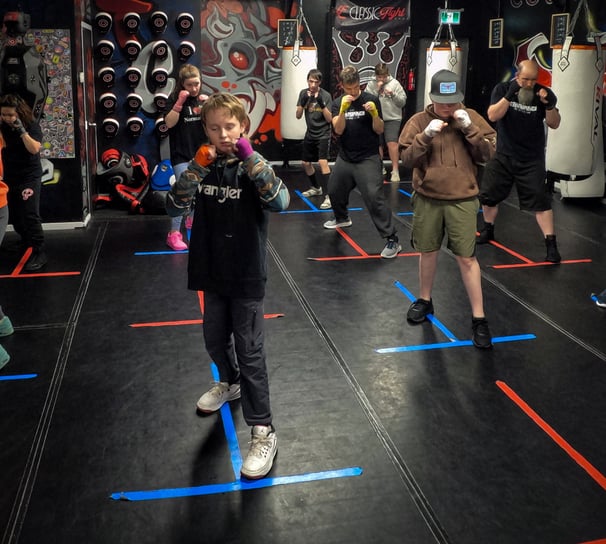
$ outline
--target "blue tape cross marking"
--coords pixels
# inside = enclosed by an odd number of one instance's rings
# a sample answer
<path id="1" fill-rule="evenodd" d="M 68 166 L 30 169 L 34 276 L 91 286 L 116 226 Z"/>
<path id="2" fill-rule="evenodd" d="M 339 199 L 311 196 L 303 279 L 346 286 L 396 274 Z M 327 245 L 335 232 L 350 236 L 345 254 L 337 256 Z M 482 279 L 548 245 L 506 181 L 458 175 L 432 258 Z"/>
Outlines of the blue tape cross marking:
<path id="1" fill-rule="evenodd" d="M 37 374 L 22 374 L 20 375 L 6 375 L 0 376 L 0 381 L 10 381 L 19 380 L 32 379 L 37 377 Z"/>
<path id="2" fill-rule="evenodd" d="M 449 342 L 408 346 L 400 346 L 374 349 L 376 352 L 381 354 L 407 352 L 437 349 L 444 349 L 456 347 L 471 346 L 474 344 L 471 340 L 458 340 L 454 334 L 450 331 L 434 316 L 430 314 L 427 319 L 440 330 L 449 340 Z M 501 337 L 492 337 L 493 344 L 498 343 L 529 340 L 536 339 L 535 334 L 524 334 Z M 412 303 L 416 300 L 413 294 L 402 284 L 398 280 L 393 283 Z"/>
<path id="3" fill-rule="evenodd" d="M 256 481 L 246 480 L 239 480 L 222 484 L 216 484 L 203 486 L 143 491 L 120 492 L 111 494 L 110 497 L 115 500 L 137 501 L 162 499 L 197 496 L 258 489 L 276 486 L 347 477 L 360 476 L 363 472 L 361 467 L 351 467 L 345 469 L 271 478 L 264 478 Z"/>
<path id="4" fill-rule="evenodd" d="M 407 352 L 449 348 L 467 346 L 472 346 L 473 342 L 470 340 L 460 340 L 451 342 L 427 344 L 412 346 L 402 346 L 376 349 L 375 351 L 382 354 L 391 353 Z M 492 337 L 492 343 L 499 343 L 537 339 L 534 334 L 524 334 L 522 335 L 517 335 L 501 337 Z"/>
<path id="5" fill-rule="evenodd" d="M 450 331 L 432 314 L 428 315 L 428 320 L 432 322 L 439 330 L 441 330 L 446 337 L 453 342 L 456 342 L 457 340 L 456 336 Z M 398 280 L 393 284 L 408 297 L 411 302 L 414 302 L 416 299 L 412 293 L 402 284 Z"/>
<path id="6" fill-rule="evenodd" d="M 109 496 L 113 500 L 136 501 L 164 499 L 207 495 L 264 488 L 280 485 L 285 485 L 330 479 L 357 476 L 361 475 L 364 469 L 357 467 L 280 477 L 264 478 L 258 480 L 239 479 L 242 460 L 235 428 L 228 403 L 226 403 L 221 407 L 220 412 L 228 444 L 235 477 L 235 481 L 222 484 L 216 484 L 179 488 L 172 488 L 144 491 L 115 492 Z M 211 373 L 215 381 L 220 381 L 217 365 L 213 362 L 211 366 Z"/>
<path id="7" fill-rule="evenodd" d="M 318 213 L 333 213 L 331 208 L 324 210 L 317 207 L 308 198 L 303 196 L 301 191 L 295 189 L 295 194 L 297 194 L 305 203 L 310 209 L 300 210 L 285 210 L 278 213 L 281 214 L 295 214 Z M 360 211 L 364 208 L 359 207 L 357 208 L 348 208 L 349 211 Z"/>

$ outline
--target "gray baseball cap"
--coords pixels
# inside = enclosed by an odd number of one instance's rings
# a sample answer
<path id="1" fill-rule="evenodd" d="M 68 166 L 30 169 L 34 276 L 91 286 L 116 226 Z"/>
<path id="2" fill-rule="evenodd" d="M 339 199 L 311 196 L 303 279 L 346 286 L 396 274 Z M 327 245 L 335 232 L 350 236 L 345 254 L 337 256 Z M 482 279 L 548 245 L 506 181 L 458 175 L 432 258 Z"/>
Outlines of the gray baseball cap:
<path id="1" fill-rule="evenodd" d="M 461 88 L 460 77 L 455 73 L 445 69 L 439 71 L 434 74 L 431 80 L 431 87 L 429 95 L 430 98 L 433 102 L 441 104 L 453 104 L 463 101 L 464 96 Z"/>

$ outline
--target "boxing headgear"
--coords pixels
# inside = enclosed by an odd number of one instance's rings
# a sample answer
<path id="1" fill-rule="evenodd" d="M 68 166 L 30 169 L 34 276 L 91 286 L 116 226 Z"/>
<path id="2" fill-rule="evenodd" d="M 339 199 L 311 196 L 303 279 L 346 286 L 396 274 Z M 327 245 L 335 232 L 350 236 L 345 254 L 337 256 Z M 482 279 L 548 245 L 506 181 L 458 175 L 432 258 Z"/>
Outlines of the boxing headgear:
<path id="1" fill-rule="evenodd" d="M 139 111 L 142 105 L 142 97 L 138 94 L 133 92 L 128 94 L 126 98 L 126 104 L 127 112 L 133 114 Z"/>
<path id="2" fill-rule="evenodd" d="M 102 130 L 105 138 L 109 139 L 114 138 L 117 134 L 119 130 L 120 124 L 116 119 L 110 118 L 105 118 L 102 122 Z"/>
<path id="3" fill-rule="evenodd" d="M 110 13 L 104 12 L 98 12 L 95 16 L 94 23 L 96 28 L 100 34 L 107 34 L 111 28 L 113 19 Z"/>
<path id="4" fill-rule="evenodd" d="M 135 39 L 130 39 L 125 42 L 124 48 L 124 52 L 126 56 L 128 61 L 132 62 L 132 61 L 136 60 L 142 48 L 140 43 Z"/>
<path id="5" fill-rule="evenodd" d="M 195 46 L 192 42 L 188 41 L 184 41 L 179 44 L 177 55 L 180 61 L 185 62 L 194 54 L 196 50 Z"/>
<path id="6" fill-rule="evenodd" d="M 123 24 L 125 29 L 128 34 L 136 34 L 139 28 L 141 21 L 140 15 L 135 12 L 127 12 L 123 17 Z"/>
<path id="7" fill-rule="evenodd" d="M 183 12 L 178 15 L 175 22 L 176 28 L 179 34 L 183 36 L 188 34 L 191 30 L 193 26 L 194 22 L 194 17 L 189 13 Z"/>
<path id="8" fill-rule="evenodd" d="M 158 40 L 153 44 L 152 49 L 152 54 L 156 59 L 160 60 L 164 60 L 168 57 L 169 51 L 169 47 L 168 43 L 164 40 Z"/>
<path id="9" fill-rule="evenodd" d="M 157 67 L 152 70 L 151 75 L 151 80 L 153 84 L 157 87 L 165 87 L 168 81 L 168 76 L 169 76 L 168 72 L 165 68 L 161 67 Z"/>
<path id="10" fill-rule="evenodd" d="M 140 82 L 142 77 L 142 74 L 140 69 L 131 65 L 130 67 L 126 69 L 125 74 L 126 79 L 128 86 L 132 88 L 136 88 Z"/>
<path id="11" fill-rule="evenodd" d="M 106 66 L 100 69 L 98 73 L 98 77 L 103 87 L 108 89 L 114 86 L 115 82 L 115 70 L 111 67 Z"/>
<path id="12" fill-rule="evenodd" d="M 111 148 L 103 152 L 100 164 L 97 165 L 97 176 L 101 177 L 112 185 L 121 184 L 130 184 L 133 177 L 133 167 L 131 159 L 129 155 L 114 148 Z"/>
<path id="13" fill-rule="evenodd" d="M 117 103 L 117 96 L 113 93 L 109 92 L 107 93 L 103 93 L 99 98 L 99 104 L 104 114 L 109 115 L 116 111 Z"/>
<path id="14" fill-rule="evenodd" d="M 120 159 L 120 151 L 114 148 L 109 148 L 102 153 L 101 158 L 101 163 L 105 169 L 115 166 L 119 163 Z"/>
<path id="15" fill-rule="evenodd" d="M 144 127 L 144 123 L 142 119 L 136 116 L 128 117 L 126 124 L 129 135 L 133 137 L 137 137 L 141 135 Z"/>
<path id="16" fill-rule="evenodd" d="M 168 21 L 168 15 L 163 11 L 154 11 L 150 17 L 150 26 L 153 33 L 158 34 L 163 33 L 166 29 Z"/>
<path id="17" fill-rule="evenodd" d="M 169 159 L 164 159 L 155 166 L 152 172 L 150 180 L 152 190 L 168 191 L 175 182 L 176 181 L 172 165 Z"/>
<path id="18" fill-rule="evenodd" d="M 169 132 L 169 128 L 165 121 L 164 117 L 159 117 L 155 122 L 155 131 L 158 136 L 162 139 L 167 137 Z"/>
<path id="19" fill-rule="evenodd" d="M 156 93 L 153 98 L 153 102 L 155 107 L 158 112 L 162 112 L 166 111 L 168 99 L 168 95 L 164 93 Z"/>
<path id="20" fill-rule="evenodd" d="M 96 53 L 99 60 L 103 62 L 106 62 L 110 60 L 114 52 L 115 47 L 112 41 L 106 40 L 100 40 L 96 47 Z"/>

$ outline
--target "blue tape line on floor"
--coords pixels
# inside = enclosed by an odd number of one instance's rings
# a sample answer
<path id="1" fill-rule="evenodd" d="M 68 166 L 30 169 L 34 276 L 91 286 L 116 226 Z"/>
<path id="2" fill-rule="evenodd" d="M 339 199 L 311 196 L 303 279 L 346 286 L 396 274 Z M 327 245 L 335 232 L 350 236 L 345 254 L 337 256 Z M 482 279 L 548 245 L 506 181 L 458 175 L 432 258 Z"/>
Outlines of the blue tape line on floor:
<path id="1" fill-rule="evenodd" d="M 402 346 L 376 349 L 375 351 L 380 354 L 419 351 L 423 350 L 440 349 L 473 345 L 472 340 L 462 340 L 460 341 L 408 346 Z M 522 335 L 518 335 L 502 337 L 494 337 L 492 340 L 493 344 L 498 343 L 529 340 L 536 339 L 535 334 L 526 334 Z"/>
<path id="2" fill-rule="evenodd" d="M 12 375 L 0 376 L 0 381 L 5 381 L 22 380 L 36 378 L 38 374 L 24 374 L 20 375 Z"/>
<path id="3" fill-rule="evenodd" d="M 333 209 L 317 209 L 295 210 L 286 210 L 277 213 L 282 214 L 295 214 L 316 213 L 333 213 Z M 363 210 L 363 208 L 348 208 L 348 211 L 359 211 Z"/>
<path id="4" fill-rule="evenodd" d="M 347 477 L 360 476 L 363 471 L 361 467 L 351 467 L 344 469 L 271 478 L 265 478 L 253 481 L 249 480 L 239 480 L 223 484 L 216 484 L 182 488 L 165 489 L 145 491 L 120 492 L 111 494 L 110 497 L 115 500 L 136 501 L 165 499 L 206 495 L 265 488 L 274 486 L 308 482 Z"/>
<path id="5" fill-rule="evenodd" d="M 447 327 L 432 314 L 427 317 L 446 337 L 453 341 L 457 341 L 456 337 Z M 394 285 L 405 294 L 410 301 L 413 302 L 417 299 L 415 297 L 400 281 L 395 281 Z"/>
<path id="6" fill-rule="evenodd" d="M 239 477 L 242 464 L 242 459 L 236 432 L 231 413 L 229 403 L 224 403 L 220 410 L 220 412 L 227 441 L 230 452 L 230 456 L 235 478 Z M 211 365 L 211 373 L 215 381 L 219 383 L 220 379 L 218 368 L 214 362 Z"/>
<path id="7" fill-rule="evenodd" d="M 171 250 L 165 250 L 161 251 L 143 251 L 135 252 L 134 254 L 135 256 L 154 255 L 161 255 L 184 254 L 189 254 L 188 250 L 179 251 Z"/>

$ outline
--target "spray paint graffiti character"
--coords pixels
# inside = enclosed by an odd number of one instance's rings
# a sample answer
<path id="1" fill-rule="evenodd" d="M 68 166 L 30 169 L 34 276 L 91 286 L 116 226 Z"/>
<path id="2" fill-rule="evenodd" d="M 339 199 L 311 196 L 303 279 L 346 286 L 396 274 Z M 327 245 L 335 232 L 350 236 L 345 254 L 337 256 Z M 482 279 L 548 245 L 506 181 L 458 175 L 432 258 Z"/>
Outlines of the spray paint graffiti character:
<path id="1" fill-rule="evenodd" d="M 266 2 L 256 1 L 246 2 L 245 6 L 240 1 L 218 2 L 212 0 L 204 3 L 201 11 L 202 41 L 202 56 L 204 63 L 202 70 L 203 91 L 207 94 L 219 91 L 230 91 L 244 102 L 251 122 L 250 134 L 255 135 L 259 144 L 269 139 L 269 133 L 273 131 L 275 140 L 281 140 L 279 103 L 281 72 L 279 52 L 276 47 L 276 37 L 277 21 L 285 16 L 277 4 L 273 7 Z"/>

